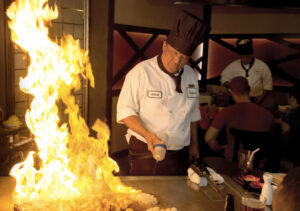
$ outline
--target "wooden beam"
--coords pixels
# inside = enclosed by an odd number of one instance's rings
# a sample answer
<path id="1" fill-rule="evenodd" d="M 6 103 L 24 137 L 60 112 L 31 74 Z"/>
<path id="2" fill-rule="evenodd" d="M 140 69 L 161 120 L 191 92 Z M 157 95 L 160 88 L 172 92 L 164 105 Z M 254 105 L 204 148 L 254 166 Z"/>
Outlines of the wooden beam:
<path id="1" fill-rule="evenodd" d="M 201 80 L 199 86 L 199 92 L 201 88 L 202 89 L 206 90 L 207 76 L 207 71 L 208 57 L 209 39 L 208 37 L 204 42 L 203 45 L 203 56 L 202 63 Z M 211 22 L 211 17 L 212 7 L 209 5 L 205 5 L 203 9 L 204 9 L 203 14 L 203 18 L 204 22 L 210 24 Z"/>
<path id="2" fill-rule="evenodd" d="M 132 67 L 132 66 L 137 59 L 140 58 L 145 50 L 148 49 L 148 48 L 158 36 L 158 34 L 153 34 L 152 36 L 144 46 L 128 61 L 115 76 L 112 80 L 112 84 L 114 85 L 128 72 L 130 67 Z"/>
<path id="3" fill-rule="evenodd" d="M 283 45 L 296 50 L 300 51 L 300 45 L 293 43 L 288 41 L 283 38 L 275 37 L 271 37 L 273 38 L 268 38 L 268 40 L 272 41 L 279 44 Z"/>
<path id="4" fill-rule="evenodd" d="M 210 39 L 226 48 L 236 53 L 238 53 L 237 48 L 228 43 L 224 41 L 220 38 L 216 36 L 212 36 L 214 35 L 210 36 Z"/>
<path id="5" fill-rule="evenodd" d="M 132 39 L 125 31 L 121 29 L 117 29 L 117 30 L 119 33 L 126 41 L 133 50 L 137 53 L 138 53 L 140 52 L 140 56 L 141 54 L 142 59 L 145 59 L 143 60 L 147 59 L 147 58 L 144 53 L 145 52 L 141 52 L 140 51 L 141 51 L 140 49 L 135 43 Z"/>
<path id="6" fill-rule="evenodd" d="M 167 35 L 169 32 L 169 30 L 160 29 L 145 27 L 134 26 L 121 24 L 115 24 L 114 27 L 115 30 L 119 30 L 119 29 L 124 31 L 131 32 L 138 32 L 152 34 L 158 34 Z"/>

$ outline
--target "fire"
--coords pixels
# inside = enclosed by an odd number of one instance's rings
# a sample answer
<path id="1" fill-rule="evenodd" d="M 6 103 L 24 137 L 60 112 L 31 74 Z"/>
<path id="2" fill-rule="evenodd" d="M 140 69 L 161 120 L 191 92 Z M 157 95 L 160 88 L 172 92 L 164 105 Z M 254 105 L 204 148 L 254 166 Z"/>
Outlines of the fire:
<path id="1" fill-rule="evenodd" d="M 74 40 L 72 36 L 66 34 L 60 41 L 60 45 L 48 37 L 48 27 L 51 23 L 50 21 L 58 17 L 58 10 L 56 5 L 52 8 L 48 6 L 47 0 L 17 0 L 10 5 L 7 11 L 13 42 L 29 54 L 31 60 L 26 77 L 20 79 L 20 87 L 22 91 L 33 96 L 32 103 L 25 116 L 27 125 L 34 136 L 38 149 L 38 156 L 42 163 L 39 168 L 35 167 L 35 152 L 30 152 L 25 161 L 15 165 L 11 171 L 11 175 L 16 178 L 15 199 L 20 201 L 41 200 L 72 200 L 92 191 L 96 181 L 103 186 L 107 186 L 111 193 L 139 193 L 140 191 L 124 186 L 119 179 L 113 175 L 113 171 L 117 172 L 119 168 L 115 161 L 109 158 L 107 144 L 110 134 L 109 129 L 106 124 L 98 119 L 92 128 L 98 134 L 97 138 L 89 137 L 89 129 L 84 120 L 79 113 L 79 107 L 75 102 L 75 98 L 72 94 L 80 89 L 81 85 L 80 76 L 90 81 L 91 86 L 94 87 L 94 79 L 87 51 L 80 48 L 79 40 Z M 61 101 L 66 107 L 65 112 L 68 116 L 68 122 L 60 123 L 59 110 L 56 104 Z"/>

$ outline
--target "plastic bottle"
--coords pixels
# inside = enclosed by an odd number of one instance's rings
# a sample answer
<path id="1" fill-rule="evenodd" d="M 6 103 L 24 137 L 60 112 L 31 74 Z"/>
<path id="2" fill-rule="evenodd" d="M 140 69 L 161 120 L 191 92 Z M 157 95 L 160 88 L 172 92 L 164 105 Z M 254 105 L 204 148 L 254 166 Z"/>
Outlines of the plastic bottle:
<path id="1" fill-rule="evenodd" d="M 272 184 L 271 184 L 273 180 L 273 176 L 270 174 L 264 174 L 263 176 L 264 184 L 262 188 L 261 195 L 266 198 L 266 205 L 272 205 L 273 193 L 273 191 Z"/>
<path id="2" fill-rule="evenodd" d="M 167 148 L 165 144 L 156 144 L 154 147 L 154 149 L 153 156 L 156 161 L 160 161 L 164 160 Z"/>
<path id="3" fill-rule="evenodd" d="M 226 197 L 225 205 L 224 207 L 224 211 L 234 211 L 234 199 L 232 194 L 227 194 Z"/>
<path id="4" fill-rule="evenodd" d="M 156 161 L 160 161 L 164 160 L 167 149 L 167 144 L 166 146 L 168 139 L 168 135 L 166 134 L 160 134 L 158 135 L 159 139 L 160 139 L 165 143 L 161 144 L 156 144 L 154 147 L 154 149 L 153 156 Z"/>

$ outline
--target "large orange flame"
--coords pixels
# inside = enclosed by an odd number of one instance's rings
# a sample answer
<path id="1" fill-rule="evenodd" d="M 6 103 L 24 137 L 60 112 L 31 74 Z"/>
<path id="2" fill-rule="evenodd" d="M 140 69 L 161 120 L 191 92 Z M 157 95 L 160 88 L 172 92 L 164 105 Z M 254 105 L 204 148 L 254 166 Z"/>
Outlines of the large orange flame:
<path id="1" fill-rule="evenodd" d="M 62 38 L 59 44 L 48 37 L 48 26 L 50 21 L 58 17 L 57 7 L 49 8 L 47 0 L 17 0 L 10 5 L 7 11 L 13 41 L 30 55 L 30 61 L 27 76 L 20 79 L 20 86 L 23 91 L 33 96 L 32 104 L 26 113 L 26 124 L 33 134 L 38 148 L 38 155 L 43 163 L 39 168 L 35 168 L 34 152 L 30 152 L 25 161 L 15 165 L 10 174 L 16 178 L 15 198 L 21 200 L 41 199 L 46 200 L 69 200 L 91 190 L 96 181 L 107 185 L 112 192 L 119 193 L 137 193 L 138 191 L 123 185 L 118 178 L 113 175 L 112 171 L 118 171 L 118 165 L 108 155 L 107 141 L 110 135 L 107 125 L 98 119 L 92 128 L 98 133 L 98 138 L 89 137 L 89 129 L 84 120 L 79 113 L 79 107 L 75 102 L 75 97 L 71 94 L 81 89 L 81 77 L 90 81 L 91 86 L 95 85 L 87 51 L 82 50 L 78 40 L 74 40 L 72 36 L 67 35 Z M 68 122 L 61 124 L 57 104 L 60 100 L 64 103 L 66 108 L 64 112 L 68 115 Z"/>

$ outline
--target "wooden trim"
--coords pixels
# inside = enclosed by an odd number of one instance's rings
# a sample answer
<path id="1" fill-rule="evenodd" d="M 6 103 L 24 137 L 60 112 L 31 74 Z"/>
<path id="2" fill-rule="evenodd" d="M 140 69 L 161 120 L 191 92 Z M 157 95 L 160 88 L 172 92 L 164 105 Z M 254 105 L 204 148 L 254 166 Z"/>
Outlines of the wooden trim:
<path id="1" fill-rule="evenodd" d="M 84 48 L 85 50 L 89 50 L 89 23 L 90 9 L 89 11 L 90 0 L 85 0 L 84 3 Z M 89 98 L 88 94 L 89 90 L 89 85 L 90 87 L 89 80 L 87 79 L 83 79 L 83 85 L 82 83 L 83 89 L 83 100 L 84 98 L 83 107 L 83 116 L 86 122 L 88 123 L 89 121 L 89 105 L 88 107 Z"/>
<path id="2" fill-rule="evenodd" d="M 6 102 L 6 106 L 5 104 L 6 110 L 6 115 L 7 117 L 15 113 L 15 88 L 14 73 L 15 75 L 14 68 L 14 53 L 13 44 L 11 40 L 11 36 L 9 27 L 8 26 L 8 18 L 9 17 L 5 16 L 5 84 Z M 5 0 L 5 7 L 4 5 L 5 11 L 9 6 L 11 1 L 9 0 Z"/>
<path id="3" fill-rule="evenodd" d="M 264 39 L 277 37 L 280 38 L 300 38 L 300 33 L 291 34 L 289 33 L 279 33 L 277 34 L 273 33 L 270 33 L 266 34 L 210 34 L 210 37 L 215 36 L 213 37 L 226 38 L 241 38 L 245 37 L 260 38 L 264 38 Z"/>
<path id="4" fill-rule="evenodd" d="M 158 34 L 167 35 L 169 32 L 169 30 L 159 29 L 155 28 L 143 27 L 135 26 L 120 24 L 114 24 L 114 29 L 117 30 L 121 30 L 129 32 L 139 32 L 153 34 Z"/>
<path id="5" fill-rule="evenodd" d="M 113 87 L 112 79 L 113 59 L 113 40 L 114 20 L 114 0 L 110 0 L 109 2 L 108 21 L 108 38 L 107 57 L 107 85 L 106 104 L 106 117 L 107 123 L 111 131 L 112 123 L 112 85 Z"/>
<path id="6" fill-rule="evenodd" d="M 199 90 L 206 90 L 207 76 L 207 71 L 208 57 L 209 39 L 208 37 L 204 42 L 203 45 L 203 50 L 202 67 L 201 76 L 201 80 L 199 84 Z M 212 7 L 209 5 L 205 5 L 204 7 L 204 11 L 203 18 L 204 22 L 208 23 L 209 25 L 211 22 L 211 17 Z"/>

